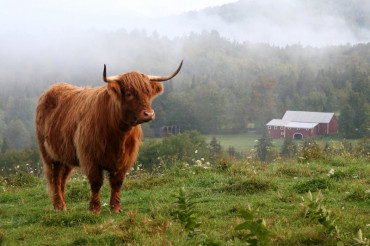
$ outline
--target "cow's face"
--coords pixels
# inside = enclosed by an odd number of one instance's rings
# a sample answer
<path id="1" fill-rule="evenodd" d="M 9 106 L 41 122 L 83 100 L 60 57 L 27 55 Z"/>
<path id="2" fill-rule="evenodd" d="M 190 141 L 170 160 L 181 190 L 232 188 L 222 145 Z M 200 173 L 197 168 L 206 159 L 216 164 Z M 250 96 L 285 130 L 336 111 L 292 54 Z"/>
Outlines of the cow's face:
<path id="1" fill-rule="evenodd" d="M 151 103 L 153 99 L 163 91 L 163 85 L 158 82 L 150 82 L 148 76 L 146 75 L 135 72 L 130 72 L 120 76 L 119 80 L 110 82 L 109 81 L 108 88 L 109 93 L 118 104 L 119 102 L 123 115 L 123 120 L 128 124 L 132 126 L 153 120 L 154 120 L 155 116 L 155 112 L 151 107 Z"/>
<path id="2" fill-rule="evenodd" d="M 104 64 L 103 80 L 108 83 L 107 87 L 109 93 L 113 99 L 121 108 L 124 122 L 132 126 L 153 120 L 155 117 L 154 111 L 151 107 L 151 101 L 164 90 L 160 82 L 168 80 L 177 75 L 182 66 L 183 62 L 181 61 L 180 65 L 174 73 L 168 76 L 157 76 L 147 75 L 136 72 L 131 72 L 116 76 L 106 77 L 106 67 Z"/>

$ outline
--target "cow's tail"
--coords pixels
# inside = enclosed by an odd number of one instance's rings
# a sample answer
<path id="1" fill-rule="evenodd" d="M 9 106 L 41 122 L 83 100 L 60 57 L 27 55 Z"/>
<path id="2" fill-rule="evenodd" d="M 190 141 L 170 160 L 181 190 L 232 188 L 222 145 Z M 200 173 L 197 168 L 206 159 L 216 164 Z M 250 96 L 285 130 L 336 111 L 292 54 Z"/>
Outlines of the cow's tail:
<path id="1" fill-rule="evenodd" d="M 50 198 L 54 197 L 53 196 L 52 182 L 53 176 L 53 167 L 51 163 L 46 163 L 44 160 L 44 172 L 47 182 L 47 190 Z"/>

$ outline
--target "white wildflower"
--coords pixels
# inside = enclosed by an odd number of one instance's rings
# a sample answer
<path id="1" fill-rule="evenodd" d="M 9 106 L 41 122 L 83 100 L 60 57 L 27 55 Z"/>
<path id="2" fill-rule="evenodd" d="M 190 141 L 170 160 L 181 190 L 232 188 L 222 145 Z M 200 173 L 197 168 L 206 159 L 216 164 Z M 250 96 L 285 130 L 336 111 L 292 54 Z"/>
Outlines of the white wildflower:
<path id="1" fill-rule="evenodd" d="M 334 171 L 335 173 L 334 169 L 330 169 L 330 170 L 327 175 L 327 176 L 331 177 L 330 176 L 334 175 Z"/>
<path id="2" fill-rule="evenodd" d="M 365 194 L 369 194 L 370 193 L 370 189 L 368 190 L 367 191 L 366 189 Z"/>
<path id="3" fill-rule="evenodd" d="M 199 153 L 198 152 L 198 150 L 195 150 L 195 154 Z"/>
<path id="4" fill-rule="evenodd" d="M 103 203 L 102 206 L 104 207 L 108 205 L 107 203 Z"/>
<path id="5" fill-rule="evenodd" d="M 200 159 L 203 161 L 206 159 L 202 158 Z"/>
<path id="6" fill-rule="evenodd" d="M 294 177 L 293 179 L 298 179 L 298 177 Z"/>

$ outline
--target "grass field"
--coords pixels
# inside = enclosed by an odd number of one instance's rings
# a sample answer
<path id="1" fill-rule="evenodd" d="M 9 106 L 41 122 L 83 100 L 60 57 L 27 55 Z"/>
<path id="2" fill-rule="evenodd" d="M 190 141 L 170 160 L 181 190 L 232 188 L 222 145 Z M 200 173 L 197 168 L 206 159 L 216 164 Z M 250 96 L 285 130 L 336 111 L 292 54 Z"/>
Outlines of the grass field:
<path id="1" fill-rule="evenodd" d="M 339 241 L 346 245 L 357 245 L 355 238 L 360 228 L 364 237 L 369 238 L 370 226 L 370 170 L 369 159 L 350 156 L 333 156 L 322 160 L 315 160 L 305 163 L 300 163 L 294 160 L 286 161 L 278 161 L 268 165 L 251 161 L 220 161 L 206 165 L 207 159 L 202 163 L 186 165 L 181 163 L 168 168 L 161 168 L 154 173 L 149 173 L 142 170 L 130 173 L 125 180 L 122 197 L 123 213 L 113 215 L 109 210 L 109 188 L 106 181 L 102 191 L 102 213 L 98 215 L 88 213 L 89 191 L 87 180 L 77 173 L 69 180 L 66 195 L 68 211 L 55 213 L 46 192 L 46 185 L 44 179 L 21 173 L 0 179 L 0 245 L 247 245 L 243 240 L 246 230 L 236 231 L 235 227 L 245 221 L 239 215 L 239 209 L 252 206 L 254 217 L 264 219 L 267 230 L 276 234 L 268 240 L 273 245 L 336 245 Z M 196 220 L 202 223 L 193 237 L 188 237 L 188 231 L 173 214 L 178 208 L 173 194 L 182 187 L 194 196 L 195 202 L 193 210 L 197 212 Z M 308 202 L 307 190 L 312 190 L 314 199 L 320 189 L 325 199 L 324 208 L 330 210 L 330 216 L 325 217 L 339 229 L 339 233 L 335 233 L 319 223 L 317 219 L 304 217 Z"/>

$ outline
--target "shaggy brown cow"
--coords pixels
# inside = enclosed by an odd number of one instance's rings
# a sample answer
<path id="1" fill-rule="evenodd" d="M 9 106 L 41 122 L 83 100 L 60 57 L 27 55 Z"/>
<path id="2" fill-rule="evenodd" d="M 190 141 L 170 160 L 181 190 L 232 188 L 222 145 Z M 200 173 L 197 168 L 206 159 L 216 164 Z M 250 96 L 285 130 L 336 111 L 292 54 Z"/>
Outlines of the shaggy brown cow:
<path id="1" fill-rule="evenodd" d="M 100 197 L 99 192 L 103 182 L 103 170 L 108 171 L 111 190 L 110 207 L 113 212 L 121 212 L 120 191 L 124 176 L 133 164 L 137 156 L 142 137 L 142 130 L 140 124 L 155 119 L 155 114 L 151 107 L 151 100 L 163 91 L 163 86 L 159 82 L 171 79 L 181 70 L 182 62 L 179 67 L 171 76 L 151 76 L 136 72 L 131 72 L 106 78 L 106 68 L 104 64 L 103 78 L 107 85 L 95 88 L 82 88 L 63 83 L 54 85 L 40 97 L 36 112 L 36 133 L 47 179 L 50 196 L 52 197 L 55 210 L 66 210 L 65 196 L 64 198 L 67 179 L 76 166 L 80 166 L 83 172 L 87 175 L 91 190 L 90 211 L 100 213 Z"/>

